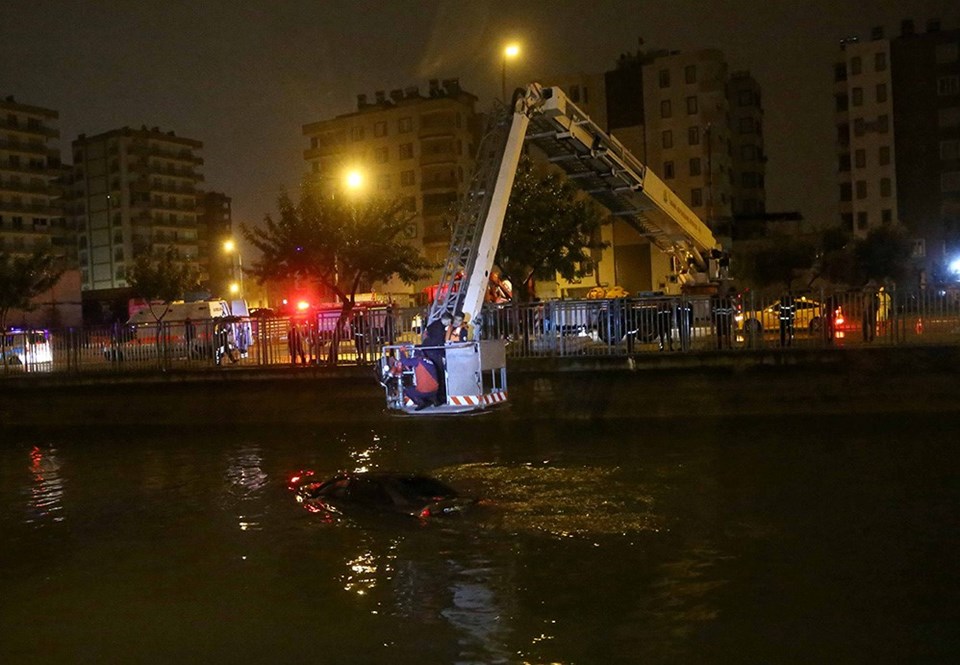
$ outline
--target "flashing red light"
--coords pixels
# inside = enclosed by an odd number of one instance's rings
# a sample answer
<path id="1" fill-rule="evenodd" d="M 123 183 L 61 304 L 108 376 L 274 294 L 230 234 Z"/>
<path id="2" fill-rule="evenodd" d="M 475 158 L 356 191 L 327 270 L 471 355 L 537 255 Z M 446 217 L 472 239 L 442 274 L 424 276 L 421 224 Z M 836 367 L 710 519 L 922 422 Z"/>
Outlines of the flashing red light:
<path id="1" fill-rule="evenodd" d="M 431 512 L 428 506 L 427 508 L 426 508 L 422 509 L 419 514 L 420 519 L 421 518 L 426 518 L 431 516 Z"/>

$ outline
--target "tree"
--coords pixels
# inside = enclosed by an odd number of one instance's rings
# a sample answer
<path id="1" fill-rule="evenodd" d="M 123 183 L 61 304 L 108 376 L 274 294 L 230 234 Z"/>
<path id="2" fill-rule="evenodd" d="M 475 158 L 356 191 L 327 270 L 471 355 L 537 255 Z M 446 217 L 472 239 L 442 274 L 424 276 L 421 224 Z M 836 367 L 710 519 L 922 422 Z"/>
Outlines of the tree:
<path id="1" fill-rule="evenodd" d="M 403 240 L 403 234 L 412 217 L 400 201 L 376 197 L 357 198 L 319 196 L 304 187 L 297 204 L 285 193 L 278 198 L 278 218 L 267 215 L 263 227 L 240 227 L 247 240 L 260 251 L 260 258 L 246 271 L 261 282 L 294 278 L 319 284 L 335 293 L 342 306 L 328 358 L 331 364 L 336 363 L 340 332 L 350 317 L 356 303 L 356 294 L 361 285 L 389 279 L 395 275 L 408 284 L 427 275 L 431 266 L 417 249 Z"/>
<path id="2" fill-rule="evenodd" d="M 899 281 L 906 274 L 912 249 L 909 240 L 901 227 L 885 225 L 871 229 L 866 236 L 855 243 L 853 251 L 857 269 L 857 276 L 862 283 L 871 280 L 881 282 L 886 280 Z"/>
<path id="3" fill-rule="evenodd" d="M 557 173 L 540 174 L 535 171 L 531 160 L 525 156 L 520 161 L 509 201 L 495 262 L 514 285 L 514 296 L 524 301 L 528 294 L 523 286 L 532 278 L 555 279 L 557 273 L 567 280 L 583 277 L 593 266 L 592 252 L 608 246 L 599 239 L 599 230 L 604 220 L 593 202 L 578 195 L 579 191 L 567 178 Z"/>
<path id="4" fill-rule="evenodd" d="M 51 254 L 43 250 L 39 250 L 28 256 L 14 255 L 0 250 L 0 354 L 6 367 L 6 342 L 7 320 L 10 311 L 15 309 L 28 311 L 34 309 L 33 299 L 52 288 L 58 281 L 63 271 L 55 266 L 56 258 Z"/>
<path id="5" fill-rule="evenodd" d="M 136 296 L 146 300 L 151 313 L 159 325 L 169 310 L 169 306 L 172 301 L 182 299 L 187 291 L 197 285 L 199 276 L 196 270 L 186 263 L 179 260 L 176 249 L 170 248 L 164 251 L 141 255 L 136 258 L 125 278 Z M 156 300 L 164 303 L 162 311 L 158 315 L 154 304 Z"/>
<path id="6" fill-rule="evenodd" d="M 803 272 L 812 268 L 817 250 L 812 242 L 786 235 L 773 236 L 761 246 L 753 245 L 752 249 L 740 247 L 734 247 L 732 258 L 733 268 L 737 277 L 757 288 L 781 285 L 785 289 L 790 289 L 794 280 Z"/>

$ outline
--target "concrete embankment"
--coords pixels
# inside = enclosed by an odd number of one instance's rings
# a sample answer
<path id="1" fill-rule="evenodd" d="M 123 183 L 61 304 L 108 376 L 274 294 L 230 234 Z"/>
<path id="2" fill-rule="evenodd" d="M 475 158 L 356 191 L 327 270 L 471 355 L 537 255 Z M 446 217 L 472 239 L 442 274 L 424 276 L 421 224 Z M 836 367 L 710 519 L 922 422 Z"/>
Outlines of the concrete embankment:
<path id="1" fill-rule="evenodd" d="M 605 358 L 524 359 L 510 362 L 510 407 L 495 417 L 514 419 L 698 418 L 724 416 L 740 417 L 799 414 L 960 413 L 960 348 L 951 347 L 881 348 L 740 352 Z M 370 368 L 322 368 L 230 369 L 220 371 L 117 375 L 37 375 L 0 378 L 0 427 L 96 425 L 189 425 L 354 422 L 375 421 L 384 417 L 383 393 Z"/>

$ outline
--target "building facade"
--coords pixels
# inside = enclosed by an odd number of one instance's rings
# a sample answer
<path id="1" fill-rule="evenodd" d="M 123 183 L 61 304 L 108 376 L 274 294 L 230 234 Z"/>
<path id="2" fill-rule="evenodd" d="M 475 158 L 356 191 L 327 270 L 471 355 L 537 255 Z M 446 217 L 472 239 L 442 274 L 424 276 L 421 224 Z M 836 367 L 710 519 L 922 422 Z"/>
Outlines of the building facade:
<path id="1" fill-rule="evenodd" d="M 912 20 L 903 20 L 898 36 L 887 39 L 882 28 L 873 28 L 870 40 L 844 39 L 835 70 L 840 220 L 843 226 L 861 238 L 876 227 L 900 223 L 912 241 L 914 273 L 910 287 L 956 280 L 959 276 L 950 274 L 949 265 L 960 256 L 960 65 L 960 30 L 942 30 L 938 20 L 929 21 L 924 32 L 918 32 Z"/>
<path id="2" fill-rule="evenodd" d="M 73 143 L 73 165 L 71 176 L 70 212 L 76 224 L 78 259 L 84 291 L 105 292 L 127 288 L 126 273 L 139 255 L 173 249 L 181 260 L 198 271 L 202 283 L 209 278 L 209 250 L 201 240 L 198 220 L 197 187 L 204 179 L 198 168 L 204 163 L 198 153 L 202 148 L 202 142 L 152 128 L 133 129 L 126 127 L 93 136 L 80 135 Z"/>
<path id="3" fill-rule="evenodd" d="M 201 262 L 206 262 L 208 275 L 208 289 L 213 296 L 226 297 L 232 293 L 238 292 L 241 275 L 242 260 L 232 226 L 232 199 L 223 192 L 198 191 L 197 197 L 198 207 L 197 228 L 198 236 L 198 256 Z M 230 287 L 237 284 L 236 291 Z"/>
<path id="4" fill-rule="evenodd" d="M 746 72 L 729 73 L 722 52 L 711 49 L 688 52 L 652 51 L 626 54 L 600 80 L 584 75 L 559 79 L 568 96 L 581 98 L 579 105 L 655 173 L 722 239 L 730 236 L 733 217 L 742 212 L 761 213 L 765 211 L 765 156 L 763 144 L 763 115 L 760 85 Z M 631 292 L 653 290 L 673 291 L 679 286 L 670 279 L 681 267 L 675 265 L 634 228 L 619 219 L 612 223 L 611 251 L 604 253 L 604 260 L 613 263 L 614 282 Z M 607 275 L 609 268 L 601 267 L 601 275 Z"/>
<path id="5" fill-rule="evenodd" d="M 364 184 L 360 196 L 400 197 L 414 217 L 406 230 L 406 238 L 421 249 L 430 261 L 439 263 L 445 258 L 449 245 L 448 221 L 459 197 L 467 188 L 483 118 L 475 111 L 476 97 L 462 89 L 457 79 L 430 80 L 427 94 L 421 94 L 417 87 L 376 92 L 373 101 L 361 93 L 355 112 L 304 125 L 301 131 L 311 144 L 302 154 L 308 166 L 308 182 L 328 193 L 341 189 L 346 172 L 354 170 L 362 174 Z M 386 292 L 410 291 L 410 287 L 398 283 L 379 286 Z M 415 287 L 424 287 L 429 280 Z"/>
<path id="6" fill-rule="evenodd" d="M 15 254 L 29 254 L 36 250 L 49 250 L 63 259 L 68 267 L 76 257 L 71 229 L 64 219 L 61 199 L 62 189 L 60 182 L 63 175 L 59 150 L 52 142 L 60 137 L 56 124 L 60 116 L 55 110 L 19 103 L 11 96 L 0 101 L 0 250 Z"/>

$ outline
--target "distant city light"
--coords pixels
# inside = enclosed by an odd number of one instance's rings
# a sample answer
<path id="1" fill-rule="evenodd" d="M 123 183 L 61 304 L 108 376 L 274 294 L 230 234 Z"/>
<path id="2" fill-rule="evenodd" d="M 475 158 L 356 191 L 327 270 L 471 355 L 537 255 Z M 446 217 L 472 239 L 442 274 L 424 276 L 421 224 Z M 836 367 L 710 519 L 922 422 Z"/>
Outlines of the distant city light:
<path id="1" fill-rule="evenodd" d="M 960 278 L 960 256 L 952 261 L 949 265 L 949 270 L 955 277 Z"/>

